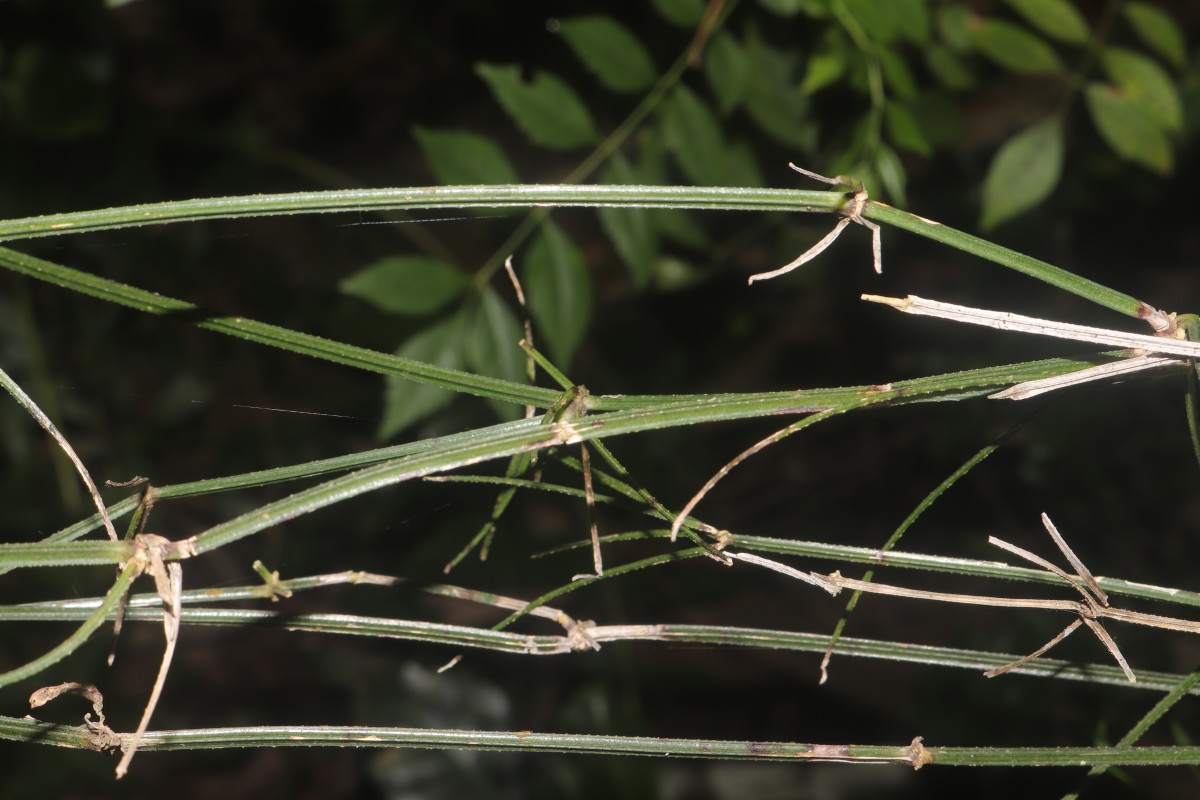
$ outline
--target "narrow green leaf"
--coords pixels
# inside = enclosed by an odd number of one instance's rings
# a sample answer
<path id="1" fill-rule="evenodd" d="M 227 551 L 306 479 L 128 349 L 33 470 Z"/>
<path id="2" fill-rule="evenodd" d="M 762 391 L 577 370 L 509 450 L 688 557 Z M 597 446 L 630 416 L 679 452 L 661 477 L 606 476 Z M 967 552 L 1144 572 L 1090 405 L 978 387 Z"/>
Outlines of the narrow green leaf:
<path id="1" fill-rule="evenodd" d="M 717 106 L 722 115 L 727 115 L 741 103 L 746 93 L 749 79 L 749 65 L 744 48 L 734 37 L 721 30 L 713 38 L 706 48 L 704 62 L 705 75 L 717 100 Z"/>
<path id="2" fill-rule="evenodd" d="M 887 43 L 897 37 L 900 31 L 900 26 L 896 8 L 891 0 L 884 2 L 877 0 L 842 0 L 842 6 L 860 25 L 869 38 L 878 43 Z"/>
<path id="3" fill-rule="evenodd" d="M 470 131 L 440 130 L 414 126 L 413 135 L 439 182 L 448 185 L 469 185 L 510 184 L 519 182 L 518 174 L 498 145 L 488 137 Z"/>
<path id="4" fill-rule="evenodd" d="M 770 12 L 782 17 L 789 18 L 803 12 L 811 16 L 815 15 L 828 16 L 830 0 L 760 0 L 758 4 Z"/>
<path id="5" fill-rule="evenodd" d="M 518 344 L 524 336 L 522 327 L 513 313 L 497 292 L 489 287 L 484 287 L 478 302 L 471 310 L 465 337 L 465 354 L 467 367 L 474 372 L 517 382 L 525 379 L 525 354 Z M 516 419 L 521 413 L 521 409 L 511 404 L 489 401 L 500 417 L 505 420 Z"/>
<path id="6" fill-rule="evenodd" d="M 468 279 L 456 269 L 439 261 L 421 256 L 394 256 L 381 259 L 342 281 L 338 286 L 343 293 L 363 300 L 384 311 L 407 316 L 423 316 L 435 312 L 460 295 L 468 283 Z"/>
<path id="7" fill-rule="evenodd" d="M 541 331 L 556 364 L 566 369 L 589 324 L 592 308 L 592 292 L 590 279 L 582 255 L 571 240 L 552 222 L 545 221 L 529 250 L 524 271 L 524 284 L 530 311 Z"/>
<path id="8" fill-rule="evenodd" d="M 1181 130 L 1183 121 L 1182 103 L 1174 82 L 1165 70 L 1154 60 L 1138 52 L 1118 47 L 1105 47 L 1101 54 L 1101 59 L 1106 71 L 1121 90 L 1122 96 L 1135 106 L 1152 122 L 1165 131 L 1174 132 Z"/>
<path id="9" fill-rule="evenodd" d="M 669 22 L 677 26 L 685 28 L 694 28 L 700 21 L 704 12 L 704 0 L 652 0 L 652 3 L 659 15 Z"/>
<path id="10" fill-rule="evenodd" d="M 846 74 L 848 66 L 846 44 L 840 43 L 816 51 L 808 60 L 803 78 L 800 85 L 800 92 L 806 95 L 811 95 L 835 82 Z"/>
<path id="11" fill-rule="evenodd" d="M 1173 167 L 1173 154 L 1171 146 L 1163 132 L 1146 117 L 1141 110 L 1124 97 L 1117 87 L 1092 82 L 1086 87 L 1085 95 L 1088 107 L 1095 125 L 1107 143 L 1122 158 L 1141 165 L 1161 174 L 1169 173 Z"/>
<path id="12" fill-rule="evenodd" d="M 1186 41 L 1181 28 L 1169 14 L 1153 4 L 1142 2 L 1125 2 L 1120 7 L 1127 20 L 1142 40 L 1170 62 L 1175 68 L 1182 68 L 1186 60 Z"/>
<path id="13" fill-rule="evenodd" d="M 413 383 L 397 376 L 387 376 L 385 383 L 384 408 L 378 434 L 381 439 L 386 439 L 449 404 L 455 393 L 430 385 Z M 464 353 L 462 343 L 466 314 L 461 310 L 450 317 L 434 324 L 413 336 L 395 352 L 398 356 L 451 369 L 461 369 L 464 365 Z"/>
<path id="14" fill-rule="evenodd" d="M 1054 74 L 1063 71 L 1062 63 L 1053 48 L 1043 40 L 1024 28 L 1004 20 L 985 18 L 975 18 L 970 28 L 970 41 L 989 59 L 1011 71 L 1024 74 Z"/>
<path id="15" fill-rule="evenodd" d="M 966 90 L 972 88 L 977 80 L 965 62 L 949 48 L 938 44 L 933 44 L 924 52 L 926 65 L 935 78 L 946 88 L 952 90 Z"/>
<path id="16" fill-rule="evenodd" d="M 637 183 L 655 185 L 667 185 L 672 183 L 670 165 L 672 157 L 669 152 L 660 127 L 645 128 L 641 137 L 641 160 L 633 167 Z M 646 209 L 652 229 L 664 237 L 687 247 L 700 248 L 708 246 L 708 237 L 704 228 L 690 211 Z"/>
<path id="17" fill-rule="evenodd" d="M 1077 8 L 1068 0 L 1007 0 L 1008 4 L 1014 8 L 1025 20 L 1049 37 L 1071 44 L 1084 44 L 1091 34 L 1088 24 Z"/>
<path id="18" fill-rule="evenodd" d="M 889 4 L 894 8 L 897 25 L 901 34 L 916 44 L 924 45 L 928 43 L 931 27 L 929 5 L 927 0 L 889 0 Z"/>
<path id="19" fill-rule="evenodd" d="M 915 96 L 918 90 L 916 81 L 906 62 L 887 46 L 881 46 L 876 49 L 885 82 L 897 98 L 907 100 Z"/>
<path id="20" fill-rule="evenodd" d="M 888 102 L 885 108 L 885 121 L 890 141 L 898 147 L 920 155 L 928 157 L 932 154 L 933 148 L 925 137 L 915 117 L 907 106 L 896 102 Z"/>
<path id="21" fill-rule="evenodd" d="M 874 168 L 886 196 L 894 205 L 903 206 L 907 205 L 906 192 L 907 174 L 899 157 L 893 149 L 885 145 L 881 145 L 876 152 Z"/>
<path id="22" fill-rule="evenodd" d="M 480 63 L 476 67 L 477 74 L 487 82 L 496 99 L 523 132 L 535 143 L 551 149 L 569 150 L 593 144 L 599 137 L 587 108 L 573 90 L 556 76 L 539 70 L 528 83 L 522 78 L 520 67 L 513 65 L 496 65 Z"/>
<path id="23" fill-rule="evenodd" d="M 989 168 L 983 187 L 981 227 L 987 230 L 1023 213 L 1043 201 L 1058 183 L 1061 175 L 1064 148 L 1062 126 L 1058 119 L 1051 119 L 1038 123 L 1008 140 L 997 152 Z"/>
<path id="24" fill-rule="evenodd" d="M 559 29 L 569 45 L 588 70 L 596 76 L 604 86 L 617 92 L 632 93 L 644 90 L 656 79 L 657 71 L 649 54 L 638 39 L 623 25 L 610 17 L 602 15 L 588 15 L 561 20 Z"/>
<path id="25" fill-rule="evenodd" d="M 939 12 L 937 19 L 938 30 L 941 38 L 950 49 L 961 52 L 970 50 L 972 46 L 971 33 L 972 26 L 977 22 L 978 18 L 967 6 L 956 4 L 945 4 Z"/>
<path id="26" fill-rule="evenodd" d="M 747 38 L 747 52 L 750 64 L 750 82 L 746 102 L 746 110 L 760 128 L 781 143 L 807 151 L 816 146 L 816 123 L 809 118 L 809 101 L 805 94 L 798 90 L 795 72 L 796 58 L 791 54 L 776 50 L 756 36 Z"/>
<path id="27" fill-rule="evenodd" d="M 654 214 L 643 209 L 623 208 L 600 208 L 598 212 L 601 226 L 629 271 L 638 288 L 644 288 L 650 281 L 658 253 L 657 235 L 652 220 Z M 635 182 L 636 177 L 627 161 L 618 153 L 601 174 L 601 180 L 607 183 L 628 185 Z"/>
<path id="28" fill-rule="evenodd" d="M 686 85 L 678 85 L 662 105 L 663 130 L 665 142 L 683 171 L 691 181 L 699 185 L 718 185 L 724 183 L 724 166 L 725 144 L 720 125 L 711 110 Z"/>
<path id="29" fill-rule="evenodd" d="M 927 141 L 936 149 L 961 141 L 964 134 L 965 126 L 958 104 L 947 94 L 937 90 L 927 91 L 906 103 Z"/>

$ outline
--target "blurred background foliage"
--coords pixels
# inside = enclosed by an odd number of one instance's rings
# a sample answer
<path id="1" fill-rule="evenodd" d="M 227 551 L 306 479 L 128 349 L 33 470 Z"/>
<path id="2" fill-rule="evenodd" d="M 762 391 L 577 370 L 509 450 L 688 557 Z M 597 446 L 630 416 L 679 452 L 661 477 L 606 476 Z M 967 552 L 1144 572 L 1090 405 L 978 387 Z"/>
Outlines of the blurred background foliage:
<path id="1" fill-rule="evenodd" d="M 1171 310 L 1195 311 L 1200 240 L 1186 200 L 1196 182 L 1200 95 L 1194 3 L 1069 0 L 658 0 L 643 4 L 523 2 L 92 2 L 0 2 L 0 215 L 12 217 L 171 199 L 325 188 L 560 181 L 810 187 L 785 164 L 862 178 L 873 196 L 1032 254 Z M 866 233 L 854 229 L 817 261 L 784 279 L 747 289 L 745 276 L 785 263 L 829 230 L 829 218 L 616 209 L 535 213 L 484 210 L 440 218 L 324 216 L 189 224 L 23 242 L 19 249 L 204 306 L 437 363 L 521 380 L 522 312 L 499 265 L 514 253 L 539 346 L 574 379 L 601 393 L 705 393 L 874 383 L 1082 349 L 898 319 L 858 303 L 861 291 L 924 296 L 1102 325 L 1122 322 L 1034 282 L 897 232 L 884 232 L 884 277 L 871 275 Z M 1139 693 L 836 659 L 830 684 L 817 689 L 815 656 L 642 645 L 544 661 L 476 653 L 443 677 L 431 672 L 453 654 L 418 646 L 186 629 L 155 727 L 301 722 L 561 730 L 857 743 L 1060 744 L 1116 739 L 1152 700 Z M 246 345 L 12 277 L 0 276 L 0 349 L 5 367 L 52 414 L 100 479 L 179 482 L 295 462 L 473 427 L 520 411 Z M 1176 381 L 1140 381 L 1054 400 L 922 519 L 905 546 L 950 555 L 985 555 L 989 532 L 1043 551 L 1036 514 L 1047 509 L 1096 572 L 1195 590 L 1196 476 Z M 143 755 L 122 790 L 149 795 L 169 780 L 178 797 L 837 797 L 924 796 L 951 788 L 981 797 L 1069 789 L 1076 775 L 697 764 L 460 753 L 265 752 Z M 1032 406 L 981 401 L 881 411 L 820 426 L 735 472 L 699 510 L 700 518 L 736 531 L 878 546 L 921 498 L 976 450 L 1030 416 Z M 288 576 L 355 568 L 432 580 L 491 512 L 492 490 L 426 482 L 367 497 L 215 553 L 189 572 L 189 585 L 246 583 L 255 557 Z M 603 585 L 573 598 L 570 613 L 608 621 L 708 621 L 828 631 L 841 606 L 757 574 L 685 564 Z M 527 598 L 584 569 L 583 553 L 531 561 L 528 554 L 586 535 L 582 503 L 518 495 L 487 561 L 465 560 L 451 580 Z M 86 513 L 76 481 L 21 409 L 0 404 L 5 540 L 37 539 Z M 613 442 L 636 476 L 673 509 L 733 454 L 777 426 L 761 420 Z M 901 603 L 863 602 L 847 633 L 1024 652 L 1049 631 L 1021 614 L 943 613 L 934 626 Z M 104 797 L 112 790 L 110 766 L 91 755 L 4 746 L 6 796 Z M 94 642 L 70 660 L 71 679 L 104 682 L 115 727 L 131 728 L 156 663 L 134 656 L 158 634 L 133 626 L 112 672 L 99 669 L 108 640 Z M 297 607 L 487 622 L 488 612 L 362 587 L 297 599 Z M 156 510 L 151 527 L 178 539 L 274 496 L 264 489 L 248 496 L 189 499 Z M 98 593 L 109 575 L 67 569 L 6 576 L 4 602 Z M 1200 662 L 1200 647 L 1181 637 L 1121 631 L 1134 666 L 1187 671 Z M 0 653 L 10 665 L 44 651 L 62 632 L 8 627 Z M 1096 795 L 1192 785 L 1187 772 L 1161 771 L 1099 786 Z M 603 531 L 640 527 L 639 520 L 605 511 Z M 1103 655 L 1081 640 L 1068 655 L 1095 661 Z M 4 714 L 23 714 L 20 692 L 5 696 Z M 547 478 L 579 479 L 547 462 Z"/>

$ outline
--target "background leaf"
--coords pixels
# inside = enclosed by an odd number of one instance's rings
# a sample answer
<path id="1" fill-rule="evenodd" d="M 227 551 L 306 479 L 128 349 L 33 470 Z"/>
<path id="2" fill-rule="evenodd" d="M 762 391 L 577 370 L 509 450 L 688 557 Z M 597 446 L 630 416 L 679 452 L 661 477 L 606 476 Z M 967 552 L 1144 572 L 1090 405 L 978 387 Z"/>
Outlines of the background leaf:
<path id="1" fill-rule="evenodd" d="M 925 52 L 925 63 L 929 70 L 945 88 L 953 90 L 966 90 L 974 86 L 976 81 L 975 76 L 965 62 L 949 48 L 938 44 L 933 44 Z"/>
<path id="2" fill-rule="evenodd" d="M 885 108 L 885 121 L 890 141 L 898 147 L 923 156 L 928 156 L 932 154 L 933 150 L 911 110 L 903 104 L 895 102 L 889 102 Z"/>
<path id="3" fill-rule="evenodd" d="M 916 79 L 905 61 L 897 53 L 887 46 L 879 46 L 876 51 L 885 82 L 887 86 L 897 98 L 907 100 L 915 96 L 918 91 Z"/>
<path id="4" fill-rule="evenodd" d="M 717 100 L 717 107 L 723 115 L 727 115 L 741 103 L 746 93 L 749 77 L 749 64 L 744 48 L 734 37 L 723 31 L 717 34 L 708 45 L 705 52 L 703 64 L 706 78 Z"/>
<path id="5" fill-rule="evenodd" d="M 488 84 L 496 99 L 523 132 L 535 143 L 551 149 L 569 150 L 593 144 L 599 137 L 587 108 L 572 89 L 560 79 L 540 70 L 529 83 L 522 79 L 520 68 L 514 65 L 496 65 L 481 63 L 476 66 L 476 71 Z"/>
<path id="6" fill-rule="evenodd" d="M 704 0 L 652 0 L 652 3 L 659 15 L 674 25 L 685 28 L 694 28 L 700 21 L 704 12 Z"/>
<path id="7" fill-rule="evenodd" d="M 338 286 L 343 293 L 363 300 L 384 311 L 405 316 L 424 316 L 437 311 L 462 293 L 468 282 L 467 276 L 443 262 L 420 256 L 405 255 L 388 257 L 375 262 L 342 281 Z"/>
<path id="8" fill-rule="evenodd" d="M 923 45 L 928 43 L 931 25 L 929 8 L 927 0 L 890 0 L 889 4 L 894 7 L 897 26 L 901 34 L 916 44 Z"/>
<path id="9" fill-rule="evenodd" d="M 991 229 L 1005 221 L 1021 214 L 1043 201 L 1054 189 L 1061 177 L 1064 147 L 1062 125 L 1058 119 L 1049 119 L 1033 126 L 1009 139 L 997 152 L 991 163 L 983 185 L 981 227 Z"/>
<path id="10" fill-rule="evenodd" d="M 525 381 L 525 353 L 518 344 L 524 335 L 520 322 L 498 293 L 490 287 L 485 287 L 470 311 L 464 341 L 465 360 L 468 368 L 477 373 L 518 382 Z M 515 419 L 521 415 L 522 409 L 518 405 L 488 400 L 502 420 Z"/>
<path id="11" fill-rule="evenodd" d="M 519 176 L 499 146 L 488 137 L 470 131 L 438 130 L 414 126 L 413 135 L 439 182 L 449 185 L 510 184 L 519 182 Z"/>
<path id="12" fill-rule="evenodd" d="M 764 132 L 786 145 L 799 148 L 803 152 L 808 152 L 815 148 L 816 134 L 816 123 L 808 118 L 809 105 L 808 98 L 797 89 L 796 58 L 772 48 L 757 36 L 747 36 L 746 43 L 750 67 L 750 81 L 746 102 L 746 109 L 752 118 Z"/>
<path id="13" fill-rule="evenodd" d="M 1026 74 L 1053 74 L 1063 71 L 1062 63 L 1053 49 L 1043 40 L 1026 29 L 1004 20 L 985 18 L 977 18 L 972 21 L 970 28 L 971 42 L 985 55 L 994 62 L 1014 72 Z"/>
<path id="14" fill-rule="evenodd" d="M 657 71 L 649 54 L 638 39 L 625 27 L 610 17 L 601 15 L 592 15 L 560 20 L 560 31 L 572 49 L 584 64 L 606 87 L 618 92 L 632 93 L 642 91 L 655 81 Z"/>
<path id="15" fill-rule="evenodd" d="M 893 2 L 878 2 L 878 0 L 842 0 L 842 5 L 846 11 L 854 17 L 869 37 L 875 42 L 886 43 L 897 37 L 901 30 L 897 8 Z"/>
<path id="16" fill-rule="evenodd" d="M 906 187 L 907 181 L 907 174 L 899 157 L 893 149 L 885 145 L 881 145 L 876 152 L 874 171 L 878 178 L 884 193 L 895 205 L 902 207 L 907 205 Z"/>
<path id="17" fill-rule="evenodd" d="M 599 209 L 598 214 L 603 229 L 638 287 L 645 287 L 651 279 L 658 252 L 658 239 L 652 221 L 653 217 L 642 209 L 612 207 Z M 602 182 L 613 184 L 635 184 L 637 179 L 627 160 L 618 154 L 611 161 L 601 175 Z"/>
<path id="18" fill-rule="evenodd" d="M 759 5 L 772 13 L 784 17 L 791 17 L 802 12 L 812 15 L 819 14 L 828 14 L 829 0 L 759 0 Z"/>
<path id="19" fill-rule="evenodd" d="M 1072 44 L 1084 44 L 1090 36 L 1090 29 L 1084 17 L 1069 0 L 1006 0 L 1027 21 L 1047 36 Z"/>
<path id="20" fill-rule="evenodd" d="M 572 241 L 552 221 L 545 221 L 528 252 L 522 278 L 530 311 L 540 330 L 541 338 L 557 366 L 566 370 L 589 324 L 592 310 L 592 295 L 591 282 L 581 254 Z"/>
<path id="21" fill-rule="evenodd" d="M 699 185 L 719 185 L 724 182 L 725 141 L 720 126 L 715 116 L 693 91 L 683 84 L 675 88 L 662 105 L 662 122 L 665 142 L 685 175 L 693 182 Z"/>
<path id="22" fill-rule="evenodd" d="M 1186 59 L 1186 42 L 1183 32 L 1173 18 L 1160 8 L 1149 3 L 1139 2 L 1125 2 L 1119 7 L 1127 20 L 1142 40 L 1170 62 L 1176 68 L 1182 68 Z"/>
<path id="23" fill-rule="evenodd" d="M 1107 73 L 1120 88 L 1122 96 L 1141 111 L 1146 118 L 1166 132 L 1177 132 L 1182 128 L 1183 118 L 1182 104 L 1174 82 L 1164 69 L 1152 59 L 1138 52 L 1118 47 L 1106 47 L 1101 54 L 1101 59 Z"/>
<path id="24" fill-rule="evenodd" d="M 419 384 L 394 376 L 385 378 L 384 409 L 378 433 L 380 439 L 387 439 L 449 404 L 455 396 L 453 392 L 426 384 Z M 403 357 L 448 368 L 461 369 L 464 365 L 464 351 L 462 340 L 466 320 L 464 311 L 460 310 L 453 315 L 417 333 L 396 350 L 396 354 Z"/>
<path id="25" fill-rule="evenodd" d="M 1164 134 L 1134 105 L 1124 98 L 1116 87 L 1098 83 L 1092 83 L 1087 86 L 1085 93 L 1088 108 L 1099 132 L 1112 149 L 1123 158 L 1146 167 L 1161 174 L 1169 173 L 1173 166 L 1173 155 L 1171 147 Z"/>
<path id="26" fill-rule="evenodd" d="M 804 75 L 799 88 L 800 93 L 810 95 L 834 83 L 848 71 L 849 45 L 839 33 L 837 28 L 829 28 L 829 34 L 823 37 L 821 42 L 806 63 Z"/>
<path id="27" fill-rule="evenodd" d="M 947 4 L 942 7 L 937 16 L 937 24 L 939 33 L 942 39 L 948 47 L 955 51 L 963 52 L 971 50 L 971 28 L 979 22 L 979 18 L 966 6 L 954 4 Z"/>

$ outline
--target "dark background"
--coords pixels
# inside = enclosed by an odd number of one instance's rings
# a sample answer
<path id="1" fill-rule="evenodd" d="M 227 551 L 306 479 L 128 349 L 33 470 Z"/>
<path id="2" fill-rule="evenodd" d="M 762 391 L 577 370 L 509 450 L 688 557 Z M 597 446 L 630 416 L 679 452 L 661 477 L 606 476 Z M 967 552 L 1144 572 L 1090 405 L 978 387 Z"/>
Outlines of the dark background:
<path id="1" fill-rule="evenodd" d="M 561 181 L 583 154 L 551 154 L 525 143 L 472 70 L 478 60 L 554 70 L 575 87 L 605 130 L 619 122 L 636 101 L 599 91 L 546 23 L 550 17 L 604 10 L 636 32 L 664 70 L 692 38 L 639 4 L 308 2 L 136 2 L 111 11 L 89 2 L 0 2 L 0 74 L 9 86 L 0 116 L 0 215 L 12 217 L 175 199 L 353 186 L 421 186 L 435 181 L 411 136 L 411 125 L 481 130 L 503 144 L 526 182 Z M 929 745 L 1083 745 L 1118 738 L 1156 699 L 1147 692 L 836 658 L 828 685 L 816 687 L 818 655 L 683 646 L 609 645 L 599 653 L 538 659 L 475 652 L 443 677 L 432 672 L 455 653 L 425 645 L 262 631 L 186 628 L 152 728 L 351 723 L 897 745 L 921 734 Z M 991 533 L 1048 554 L 1036 515 L 1047 510 L 1095 573 L 1195 590 L 1196 477 L 1177 375 L 1020 404 L 981 400 L 870 411 L 822 424 L 736 470 L 698 510 L 699 517 L 735 532 L 878 546 L 926 493 L 981 447 L 1037 411 L 1025 428 L 924 516 L 902 546 L 919 552 L 999 558 L 984 542 Z M 904 317 L 857 302 L 860 292 L 924 296 L 1129 329 L 1133 325 L 1037 282 L 901 232 L 884 230 L 884 276 L 870 274 L 868 234 L 856 227 L 800 276 L 747 289 L 745 275 L 782 264 L 779 231 L 813 242 L 826 220 L 776 221 L 736 252 L 682 255 L 705 267 L 703 279 L 678 291 L 636 291 L 589 210 L 554 214 L 584 251 L 598 296 L 594 322 L 569 374 L 597 393 L 696 393 L 867 384 L 1088 349 Z M 11 276 L 0 276 L 0 346 L 5 368 L 54 415 L 99 480 L 145 475 L 165 485 L 309 460 L 376 446 L 383 384 L 378 377 L 225 338 Z M 139 754 L 121 795 L 195 797 L 917 797 L 952 791 L 980 797 L 1055 796 L 1077 785 L 1081 772 L 730 764 L 589 757 L 326 749 Z M 414 329 L 337 292 L 338 282 L 379 256 L 412 250 L 408 229 L 346 215 L 197 223 L 20 242 L 18 249 L 206 307 L 389 351 Z M 1196 308 L 1195 107 L 1172 175 L 1163 179 L 1116 160 L 1086 125 L 1076 126 L 1063 183 L 1045 206 L 988 236 L 1172 311 Z M 493 489 L 414 482 L 335 506 L 187 564 L 187 587 L 250 584 L 255 557 L 289 577 L 358 568 L 432 582 L 491 510 Z M 828 631 L 843 606 L 779 576 L 696 561 L 631 575 L 573 595 L 562 606 L 576 617 L 608 622 L 689 622 Z M 988 157 L 1037 91 L 1028 82 L 1000 77 L 963 101 L 964 141 L 929 158 L 907 160 L 911 211 L 972 231 Z M 528 599 L 588 567 L 586 551 L 533 561 L 529 553 L 585 536 L 587 515 L 576 501 L 517 496 L 489 561 L 467 560 L 450 580 Z M 12 403 L 2 410 L 4 540 L 35 540 L 86 514 L 85 498 L 25 414 Z M 1019 612 L 990 613 L 865 599 L 847 634 L 1012 652 L 1031 651 L 1064 623 Z M 666 506 L 677 509 L 715 469 L 781 423 L 772 419 L 650 433 L 611 445 Z M 39 680 L 3 692 L 3 714 L 21 716 L 29 689 L 67 679 L 101 684 L 115 729 L 133 729 L 162 652 L 158 626 L 129 625 L 111 671 L 100 666 L 112 640 L 107 632 Z M 4 796 L 104 797 L 116 793 L 111 762 L 94 754 L 2 743 Z M 297 595 L 288 608 L 491 624 L 494 612 L 400 590 L 357 587 Z M 285 493 L 286 488 L 169 502 L 154 511 L 152 529 L 180 539 Z M 422 226 L 473 272 L 522 217 L 443 214 Z M 112 575 L 105 569 L 12 572 L 2 582 L 5 602 L 99 594 Z M 1186 636 L 1120 628 L 1115 634 L 1134 667 L 1187 671 L 1200 663 L 1200 647 Z M 1136 789 L 1109 778 L 1087 796 L 1186 796 L 1196 784 L 1188 770 L 1132 771 Z M 784 22 L 743 1 L 729 28 L 758 23 L 775 46 L 809 47 L 820 30 L 803 16 Z M 735 118 L 729 128 L 750 141 L 771 186 L 808 186 L 784 165 L 800 157 Z M 9 624 L 0 635 L 0 658 L 9 667 L 44 652 L 66 629 Z M 466 399 L 396 441 L 489 423 L 488 406 Z M 748 228 L 745 215 L 711 213 L 702 220 L 724 242 Z M 1103 663 L 1097 642 L 1081 634 L 1055 655 Z M 867 102 L 846 90 L 821 101 L 832 119 Z M 642 525 L 637 517 L 604 510 L 599 522 L 608 533 Z M 19 84 L 21 58 L 48 65 L 38 83 Z M 1185 701 L 1171 718 L 1194 731 L 1196 711 Z M 943 588 L 946 578 L 899 575 L 897 580 Z M 43 718 L 77 721 L 69 699 Z M 579 480 L 549 463 L 548 479 Z M 1172 742 L 1165 723 L 1149 740 Z M 1195 11 L 1169 5 L 1186 24 Z"/>

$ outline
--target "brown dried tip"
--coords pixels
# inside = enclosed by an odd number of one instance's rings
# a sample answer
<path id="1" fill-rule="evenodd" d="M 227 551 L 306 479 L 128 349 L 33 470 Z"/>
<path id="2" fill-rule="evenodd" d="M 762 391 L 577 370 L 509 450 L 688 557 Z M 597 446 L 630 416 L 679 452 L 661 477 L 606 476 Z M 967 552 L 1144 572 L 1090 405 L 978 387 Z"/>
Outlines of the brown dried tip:
<path id="1" fill-rule="evenodd" d="M 1176 314 L 1163 312 L 1143 302 L 1139 302 L 1137 313 L 1138 318 L 1145 320 L 1152 328 L 1156 335 L 1171 338 L 1182 338 L 1177 334 L 1178 328 L 1176 320 Z"/>

